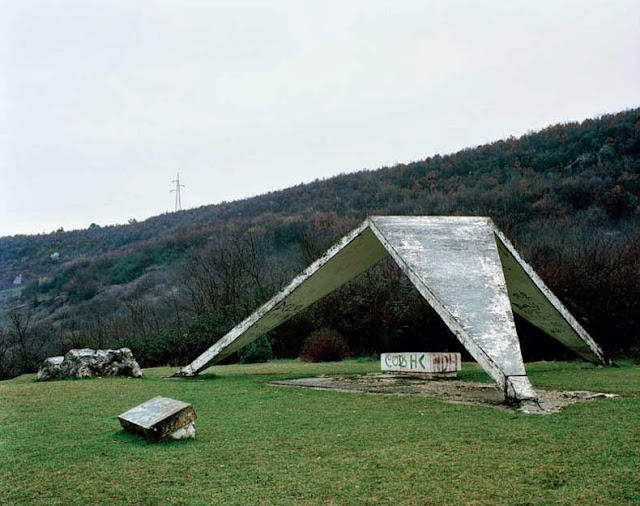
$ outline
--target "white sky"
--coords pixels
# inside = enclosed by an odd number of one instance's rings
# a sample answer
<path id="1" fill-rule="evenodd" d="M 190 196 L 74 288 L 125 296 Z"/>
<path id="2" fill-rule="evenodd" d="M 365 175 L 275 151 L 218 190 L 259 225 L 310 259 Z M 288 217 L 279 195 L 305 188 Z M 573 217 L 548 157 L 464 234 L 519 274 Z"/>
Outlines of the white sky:
<path id="1" fill-rule="evenodd" d="M 571 120 L 577 120 L 640 106 L 640 0 L 414 1 L 288 1 L 0 0 L 0 235 L 86 228 L 91 223 L 124 223 L 173 210 L 171 182 L 178 170 L 186 186 L 181 194 L 184 208 L 238 199 L 341 173 L 417 160 Z"/>

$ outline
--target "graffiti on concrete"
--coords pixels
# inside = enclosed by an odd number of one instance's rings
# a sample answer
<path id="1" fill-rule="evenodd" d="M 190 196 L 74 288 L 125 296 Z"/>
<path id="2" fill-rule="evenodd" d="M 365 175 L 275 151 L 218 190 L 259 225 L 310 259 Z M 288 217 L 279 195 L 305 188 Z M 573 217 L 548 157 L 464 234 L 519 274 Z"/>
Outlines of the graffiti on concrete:
<path id="1" fill-rule="evenodd" d="M 283 300 L 273 308 L 273 311 L 279 311 L 283 313 L 296 313 L 305 308 L 304 304 L 294 303 L 288 302 L 287 300 Z"/>
<path id="2" fill-rule="evenodd" d="M 460 353 L 383 353 L 381 356 L 381 369 L 384 371 L 409 372 L 432 373 L 454 373 L 460 370 L 461 362 L 461 357 Z"/>

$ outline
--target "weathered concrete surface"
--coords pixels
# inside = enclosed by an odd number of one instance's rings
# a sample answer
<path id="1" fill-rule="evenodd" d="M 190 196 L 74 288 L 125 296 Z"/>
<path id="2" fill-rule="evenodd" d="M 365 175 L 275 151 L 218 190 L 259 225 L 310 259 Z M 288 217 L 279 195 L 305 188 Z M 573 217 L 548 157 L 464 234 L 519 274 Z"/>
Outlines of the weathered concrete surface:
<path id="1" fill-rule="evenodd" d="M 177 376 L 194 376 L 214 362 L 218 362 L 289 319 L 310 305 L 377 263 L 388 254 L 365 223 L 345 237 L 299 275 L 282 291 L 237 326 L 192 362 L 176 373 Z"/>
<path id="2" fill-rule="evenodd" d="M 383 353 L 380 358 L 382 371 L 417 373 L 428 374 L 440 374 L 455 375 L 461 368 L 461 353 L 416 353 L 404 352 L 402 353 Z"/>
<path id="3" fill-rule="evenodd" d="M 516 313 L 587 360 L 604 365 L 609 364 L 610 360 L 605 356 L 602 350 L 559 300 L 551 291 L 528 263 L 521 258 L 511 243 L 500 231 L 495 229 L 498 250 L 503 268 L 512 309 Z"/>
<path id="4" fill-rule="evenodd" d="M 103 350 L 81 349 L 72 349 L 63 357 L 52 357 L 45 359 L 38 373 L 38 380 L 48 380 L 66 378 L 81 378 L 93 376 L 117 376 L 142 377 L 142 371 L 139 365 L 128 348 L 121 348 L 116 350 L 111 349 Z"/>
<path id="5" fill-rule="evenodd" d="M 395 374 L 385 373 L 374 373 L 360 375 L 324 376 L 274 381 L 266 385 L 285 387 L 299 387 L 348 393 L 361 393 L 398 396 L 414 395 L 424 397 L 436 398 L 449 403 L 485 406 L 511 413 L 514 407 L 506 404 L 502 390 L 494 383 L 468 382 L 457 380 L 422 380 L 419 376 L 402 373 Z M 548 389 L 538 389 L 538 403 L 532 404 L 523 403 L 516 407 L 521 411 L 528 414 L 549 414 L 556 413 L 570 404 L 604 398 L 615 398 L 615 394 L 581 391 L 559 391 Z"/>
<path id="6" fill-rule="evenodd" d="M 195 438 L 195 429 L 194 422 L 196 415 L 192 405 L 178 400 L 158 396 L 135 407 L 118 416 L 121 424 L 124 429 L 130 432 L 136 433 L 152 441 L 157 441 L 168 438 L 176 439 Z"/>
<path id="7" fill-rule="evenodd" d="M 501 265 L 490 220 L 482 217 L 371 217 L 370 221 L 372 230 L 416 287 L 474 358 L 496 382 L 508 398 L 517 401 L 537 398 L 526 375 Z"/>
<path id="8" fill-rule="evenodd" d="M 496 382 L 506 399 L 514 402 L 535 401 L 537 396 L 526 374 L 513 318 L 511 295 L 515 301 L 514 307 L 543 329 L 591 360 L 602 363 L 605 357 L 601 350 L 519 256 L 489 218 L 477 217 L 371 217 L 295 278 L 290 285 L 237 326 L 190 364 L 177 371 L 177 376 L 192 376 L 256 339 L 348 281 L 390 254 L 415 286 L 474 358 Z M 539 299 L 536 312 L 526 311 L 520 300 L 535 297 Z M 545 319 L 552 316 L 555 323 L 547 325 Z M 505 279 L 505 269 L 509 275 L 510 290 Z M 564 323 L 559 323 L 558 313 Z"/>

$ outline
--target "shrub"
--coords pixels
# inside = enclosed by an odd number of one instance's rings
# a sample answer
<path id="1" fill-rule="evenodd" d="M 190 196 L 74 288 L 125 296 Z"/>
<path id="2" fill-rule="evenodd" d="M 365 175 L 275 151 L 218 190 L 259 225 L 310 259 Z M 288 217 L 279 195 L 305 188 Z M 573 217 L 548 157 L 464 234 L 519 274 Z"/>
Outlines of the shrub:
<path id="1" fill-rule="evenodd" d="M 300 356 L 302 360 L 310 362 L 318 362 L 339 361 L 345 358 L 349 352 L 349 348 L 347 343 L 343 336 L 338 332 L 329 328 L 324 328 L 313 332 L 305 339 L 302 345 Z"/>
<path id="2" fill-rule="evenodd" d="M 240 363 L 263 363 L 273 359 L 273 353 L 270 340 L 265 336 L 264 336 L 250 343 L 238 352 Z"/>
<path id="3" fill-rule="evenodd" d="M 629 216 L 634 212 L 638 204 L 638 198 L 634 195 L 620 186 L 621 185 L 616 185 L 609 191 L 604 194 L 602 204 L 609 216 L 615 219 L 617 219 Z"/>

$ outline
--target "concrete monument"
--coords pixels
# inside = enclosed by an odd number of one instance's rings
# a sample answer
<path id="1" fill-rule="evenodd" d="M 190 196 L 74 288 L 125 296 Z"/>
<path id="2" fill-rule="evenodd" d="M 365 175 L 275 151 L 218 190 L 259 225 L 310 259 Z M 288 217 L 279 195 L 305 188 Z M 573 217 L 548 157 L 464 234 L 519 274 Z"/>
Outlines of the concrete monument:
<path id="1" fill-rule="evenodd" d="M 369 218 L 325 253 L 292 281 L 288 286 L 233 329 L 191 363 L 177 372 L 177 376 L 194 376 L 207 367 L 223 359 L 282 323 L 386 257 L 391 256 L 468 351 L 501 388 L 507 402 L 537 401 L 537 395 L 526 375 L 512 311 L 517 313 L 589 361 L 601 364 L 610 363 L 601 349 L 525 261 L 518 254 L 513 246 L 489 219 L 484 217 L 381 216 Z"/>

